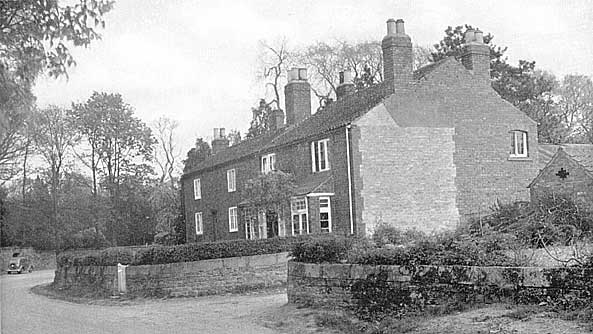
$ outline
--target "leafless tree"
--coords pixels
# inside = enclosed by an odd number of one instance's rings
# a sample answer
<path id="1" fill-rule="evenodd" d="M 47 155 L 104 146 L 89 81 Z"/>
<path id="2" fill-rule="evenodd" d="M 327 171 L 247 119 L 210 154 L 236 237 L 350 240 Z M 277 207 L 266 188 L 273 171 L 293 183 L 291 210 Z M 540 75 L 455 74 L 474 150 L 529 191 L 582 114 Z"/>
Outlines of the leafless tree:
<path id="1" fill-rule="evenodd" d="M 157 146 L 154 152 L 154 158 L 161 171 L 160 179 L 159 180 L 162 184 L 167 178 L 171 184 L 171 188 L 175 189 L 175 181 L 174 174 L 179 166 L 180 150 L 176 146 L 175 131 L 180 124 L 175 120 L 163 116 L 153 122 L 153 128 L 155 132 L 155 136 L 157 141 Z"/>

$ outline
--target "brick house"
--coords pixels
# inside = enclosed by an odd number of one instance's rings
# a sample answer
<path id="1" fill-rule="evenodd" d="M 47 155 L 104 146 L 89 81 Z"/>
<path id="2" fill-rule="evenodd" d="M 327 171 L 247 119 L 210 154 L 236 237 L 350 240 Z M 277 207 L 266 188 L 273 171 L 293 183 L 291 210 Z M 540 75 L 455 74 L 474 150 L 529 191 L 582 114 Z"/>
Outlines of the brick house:
<path id="1" fill-rule="evenodd" d="M 553 194 L 568 195 L 578 202 L 589 206 L 593 210 L 593 145 L 589 144 L 576 144 L 548 145 L 540 144 L 540 171 L 536 178 L 531 182 L 529 186 L 532 202 L 537 202 L 540 197 Z"/>
<path id="2" fill-rule="evenodd" d="M 275 130 L 265 135 L 230 146 L 216 128 L 212 156 L 182 177 L 188 242 L 228 239 L 260 238 L 305 233 L 368 234 L 379 223 L 391 224 L 402 229 L 413 228 L 427 232 L 454 228 L 469 217 L 487 212 L 495 201 L 529 200 L 528 183 L 536 177 L 538 148 L 536 123 L 503 99 L 490 87 L 489 50 L 480 31 L 468 31 L 462 59 L 451 57 L 413 71 L 412 39 L 405 33 L 403 21 L 390 19 L 387 23 L 387 34 L 382 41 L 385 82 L 355 92 L 350 73 L 344 71 L 337 89 L 337 100 L 321 111 L 311 115 L 311 96 L 306 69 L 294 69 L 289 72 L 285 93 L 286 124 L 281 111 L 274 115 Z M 281 217 L 242 209 L 241 189 L 245 181 L 273 169 L 293 173 L 297 182 L 297 192 L 287 206 L 287 214 Z"/>

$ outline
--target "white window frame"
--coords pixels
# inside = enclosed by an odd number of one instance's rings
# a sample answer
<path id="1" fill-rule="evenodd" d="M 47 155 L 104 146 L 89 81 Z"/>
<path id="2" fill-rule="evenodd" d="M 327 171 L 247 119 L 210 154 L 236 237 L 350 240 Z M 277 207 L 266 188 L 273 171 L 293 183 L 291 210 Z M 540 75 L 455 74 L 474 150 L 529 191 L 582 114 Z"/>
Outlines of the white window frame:
<path id="1" fill-rule="evenodd" d="M 228 211 L 229 225 L 229 232 L 238 232 L 237 207 L 229 207 Z"/>
<path id="2" fill-rule="evenodd" d="M 195 229 L 196 235 L 202 235 L 203 233 L 203 227 L 202 212 L 196 212 L 195 215 Z"/>
<path id="3" fill-rule="evenodd" d="M 201 189 L 201 182 L 200 178 L 197 178 L 193 180 L 194 192 L 194 199 L 197 200 L 202 198 Z"/>
<path id="4" fill-rule="evenodd" d="M 528 151 L 529 147 L 528 142 L 528 135 L 527 131 L 517 130 L 512 130 L 511 133 L 512 138 L 511 139 L 511 149 L 510 156 L 518 158 L 528 158 Z M 520 138 L 523 143 L 523 152 L 519 152 L 520 147 L 519 142 Z"/>
<path id="5" fill-rule="evenodd" d="M 275 153 L 272 153 L 264 155 L 261 158 L 261 172 L 265 174 L 276 170 L 275 165 L 276 159 L 276 155 Z"/>
<path id="6" fill-rule="evenodd" d="M 234 169 L 229 169 L 231 170 L 227 170 L 227 188 L 228 192 L 235 192 L 236 190 L 236 170 Z"/>
<path id="7" fill-rule="evenodd" d="M 321 231 L 323 233 L 331 233 L 332 231 L 332 224 L 331 205 L 331 201 L 330 197 L 319 197 L 319 219 Z M 321 213 L 327 213 L 328 215 L 328 229 L 326 232 L 321 226 Z M 326 208 L 321 206 L 321 201 L 326 199 L 328 204 Z"/>
<path id="8" fill-rule="evenodd" d="M 311 144 L 312 169 L 312 172 L 320 172 L 330 170 L 329 157 L 328 151 L 329 143 L 329 139 L 322 139 L 324 140 L 314 141 Z M 321 163 L 322 159 L 326 162 L 324 168 L 321 167 Z M 325 148 L 322 150 L 321 148 Z"/>
<path id="9" fill-rule="evenodd" d="M 307 197 L 303 198 L 293 198 L 291 201 L 291 215 L 290 220 L 292 235 L 308 234 L 310 233 L 308 207 L 308 201 Z M 293 218 L 296 214 L 299 218 L 299 231 L 295 231 Z M 305 204 L 304 208 L 295 209 L 295 202 L 303 200 Z M 302 221 L 303 214 L 305 217 L 304 221 Z"/>

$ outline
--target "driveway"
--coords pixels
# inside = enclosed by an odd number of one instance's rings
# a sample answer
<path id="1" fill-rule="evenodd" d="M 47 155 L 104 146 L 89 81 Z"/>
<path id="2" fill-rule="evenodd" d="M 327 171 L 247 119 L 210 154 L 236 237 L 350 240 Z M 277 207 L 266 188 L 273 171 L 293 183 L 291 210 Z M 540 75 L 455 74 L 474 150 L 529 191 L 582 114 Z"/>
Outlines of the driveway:
<path id="1" fill-rule="evenodd" d="M 49 298 L 31 293 L 29 290 L 32 286 L 52 282 L 54 271 L 41 271 L 19 275 L 3 275 L 0 279 L 0 332 L 4 334 L 21 333 L 58 333 L 62 334 L 75 333 L 232 333 L 279 333 L 271 329 L 262 326 L 259 318 L 261 314 L 268 313 L 286 304 L 286 294 L 274 294 L 218 296 L 145 301 L 130 305 L 93 305 L 77 304 Z"/>

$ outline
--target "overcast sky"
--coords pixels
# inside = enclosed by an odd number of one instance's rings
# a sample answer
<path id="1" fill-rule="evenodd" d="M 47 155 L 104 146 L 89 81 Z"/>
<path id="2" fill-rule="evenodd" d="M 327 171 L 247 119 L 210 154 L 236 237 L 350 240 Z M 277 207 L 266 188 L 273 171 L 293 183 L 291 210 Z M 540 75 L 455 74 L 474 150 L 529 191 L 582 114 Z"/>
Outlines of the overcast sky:
<path id="1" fill-rule="evenodd" d="M 535 60 L 538 67 L 552 72 L 558 76 L 573 73 L 593 75 L 593 0 L 535 0 L 531 1 L 513 0 L 480 1 L 470 0 L 431 1 L 413 0 L 388 1 L 384 0 L 292 0 L 205 1 L 187 0 L 118 0 L 112 12 L 108 14 L 102 40 L 95 42 L 87 49 L 73 50 L 78 65 L 69 71 L 69 80 L 40 78 L 35 90 L 40 107 L 50 104 L 69 106 L 72 101 L 84 102 L 93 91 L 118 92 L 134 107 L 137 115 L 148 123 L 162 115 L 178 120 L 181 124 L 179 131 L 179 141 L 184 156 L 197 136 L 208 138 L 212 136 L 212 127 L 222 127 L 246 131 L 251 115 L 250 110 L 263 94 L 262 84 L 256 81 L 258 42 L 264 40 L 272 42 L 285 36 L 292 46 L 306 45 L 319 41 L 342 39 L 350 41 L 373 40 L 380 41 L 385 34 L 385 21 L 389 18 L 403 18 L 413 43 L 428 46 L 440 40 L 446 27 L 467 23 L 493 34 L 495 44 L 508 47 L 507 55 L 514 65 L 520 59 Z"/>

